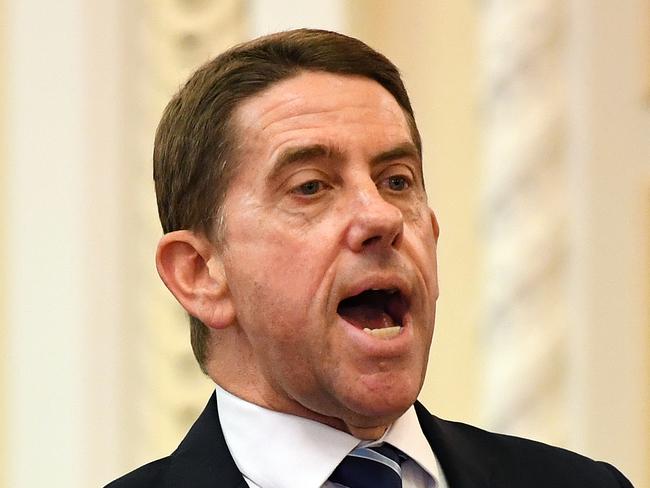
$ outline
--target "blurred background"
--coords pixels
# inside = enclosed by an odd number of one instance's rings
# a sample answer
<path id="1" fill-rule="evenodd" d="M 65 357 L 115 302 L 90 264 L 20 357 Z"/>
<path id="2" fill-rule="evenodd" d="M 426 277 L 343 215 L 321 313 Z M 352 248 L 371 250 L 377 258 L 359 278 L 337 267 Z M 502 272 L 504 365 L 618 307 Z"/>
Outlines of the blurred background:
<path id="1" fill-rule="evenodd" d="M 100 486 L 126 471 L 173 450 L 214 388 L 193 363 L 185 316 L 156 277 L 153 252 L 160 234 L 151 179 L 152 136 L 164 105 L 194 68 L 233 43 L 276 30 L 303 26 L 329 28 L 357 36 L 393 59 L 403 72 L 424 141 L 428 193 L 442 228 L 439 250 L 441 293 L 435 337 L 422 401 L 437 415 L 553 443 L 617 465 L 640 487 L 650 487 L 650 6 L 648 0 L 436 0 L 426 1 L 348 0 L 110 0 L 0 0 L 0 399 L 0 487 Z"/>

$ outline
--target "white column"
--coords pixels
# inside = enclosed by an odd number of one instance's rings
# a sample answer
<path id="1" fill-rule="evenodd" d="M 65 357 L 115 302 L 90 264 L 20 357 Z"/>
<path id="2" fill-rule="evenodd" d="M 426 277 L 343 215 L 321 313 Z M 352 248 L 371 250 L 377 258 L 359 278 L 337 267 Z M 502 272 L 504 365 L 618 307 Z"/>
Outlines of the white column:
<path id="1" fill-rule="evenodd" d="M 120 167 L 119 122 L 120 38 L 119 2 L 76 0 L 45 2 L 37 0 L 7 0 L 6 28 L 8 74 L 6 119 L 8 154 L 5 185 L 7 196 L 6 237 L 7 302 L 6 383 L 8 457 L 6 478 L 7 486 L 22 488 L 53 485 L 72 487 L 97 486 L 116 468 L 118 423 L 115 405 L 118 394 L 116 361 L 120 351 L 117 336 L 120 319 L 120 306 L 116 278 L 119 268 L 119 213 L 115 202 L 120 193 L 116 178 Z"/>

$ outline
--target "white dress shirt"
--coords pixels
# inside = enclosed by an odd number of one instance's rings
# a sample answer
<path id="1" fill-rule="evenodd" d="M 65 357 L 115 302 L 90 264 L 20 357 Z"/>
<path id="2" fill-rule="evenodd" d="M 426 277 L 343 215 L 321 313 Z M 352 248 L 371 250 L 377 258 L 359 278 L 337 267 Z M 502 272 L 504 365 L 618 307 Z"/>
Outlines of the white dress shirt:
<path id="1" fill-rule="evenodd" d="M 415 411 L 413 406 L 395 422 L 379 440 L 371 442 L 362 441 L 342 431 L 309 419 L 273 411 L 253 404 L 237 397 L 217 386 L 216 395 L 220 420 L 225 440 L 236 464 L 250 488 L 330 488 L 336 486 L 326 480 L 350 451 L 357 447 L 371 446 L 387 441 L 411 458 L 402 464 L 403 488 L 449 488 L 436 458 L 420 427 Z"/>

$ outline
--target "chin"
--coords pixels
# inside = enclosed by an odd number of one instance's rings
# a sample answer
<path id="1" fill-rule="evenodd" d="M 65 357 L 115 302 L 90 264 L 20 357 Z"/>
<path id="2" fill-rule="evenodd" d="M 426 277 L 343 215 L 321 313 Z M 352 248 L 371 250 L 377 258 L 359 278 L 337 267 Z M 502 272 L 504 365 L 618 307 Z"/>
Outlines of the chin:
<path id="1" fill-rule="evenodd" d="M 351 396 L 344 400 L 347 409 L 358 416 L 360 422 L 364 419 L 370 425 L 375 424 L 378 420 L 382 423 L 391 423 L 399 417 L 414 404 L 420 391 L 421 383 L 409 382 L 399 384 L 382 385 L 379 389 L 375 386 L 371 388 L 366 385 L 357 385 L 354 391 L 351 391 Z M 358 388 L 362 386 L 366 386 L 366 388 Z"/>

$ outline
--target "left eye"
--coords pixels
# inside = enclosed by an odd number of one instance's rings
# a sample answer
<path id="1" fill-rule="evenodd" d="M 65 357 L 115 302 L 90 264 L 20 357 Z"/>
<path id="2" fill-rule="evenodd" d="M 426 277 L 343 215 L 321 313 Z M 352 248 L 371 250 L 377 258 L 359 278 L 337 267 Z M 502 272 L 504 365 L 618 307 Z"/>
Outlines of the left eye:
<path id="1" fill-rule="evenodd" d="M 394 175 L 389 177 L 386 182 L 388 188 L 393 191 L 403 191 L 409 188 L 410 184 L 407 178 L 403 176 L 398 175 Z"/>
<path id="2" fill-rule="evenodd" d="M 292 192 L 307 196 L 314 195 L 323 190 L 324 186 L 322 181 L 315 180 L 311 180 L 300 185 L 295 188 Z"/>

